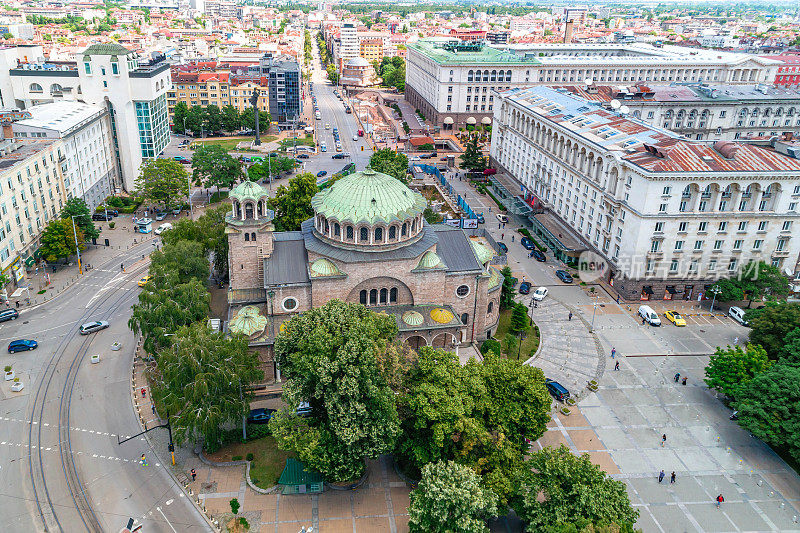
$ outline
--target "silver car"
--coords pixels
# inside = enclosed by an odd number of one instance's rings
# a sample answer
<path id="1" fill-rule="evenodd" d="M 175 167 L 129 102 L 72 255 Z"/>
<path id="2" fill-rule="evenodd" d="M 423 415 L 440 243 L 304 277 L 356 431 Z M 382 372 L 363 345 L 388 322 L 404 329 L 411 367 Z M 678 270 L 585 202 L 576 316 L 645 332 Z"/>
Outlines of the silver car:
<path id="1" fill-rule="evenodd" d="M 86 335 L 105 329 L 109 327 L 109 323 L 106 321 L 95 321 L 91 322 L 85 323 L 81 325 L 79 331 L 81 335 Z"/>

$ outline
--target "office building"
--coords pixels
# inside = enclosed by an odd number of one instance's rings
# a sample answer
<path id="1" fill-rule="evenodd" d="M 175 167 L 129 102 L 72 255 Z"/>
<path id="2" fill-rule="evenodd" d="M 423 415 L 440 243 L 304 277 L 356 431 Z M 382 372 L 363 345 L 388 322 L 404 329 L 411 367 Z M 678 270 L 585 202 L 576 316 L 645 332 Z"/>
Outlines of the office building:
<path id="1" fill-rule="evenodd" d="M 41 138 L 62 139 L 61 153 L 64 157 L 62 164 L 62 173 L 66 200 L 75 197 L 82 198 L 92 210 L 99 205 L 121 185 L 118 181 L 116 157 L 113 152 L 113 144 L 109 112 L 106 108 L 77 102 L 61 101 L 32 107 L 26 110 L 32 117 L 13 123 L 14 137 L 19 140 Z"/>
<path id="2" fill-rule="evenodd" d="M 793 275 L 797 268 L 800 241 L 794 237 L 800 217 L 800 150 L 795 143 L 773 140 L 758 144 L 727 141 L 708 143 L 693 141 L 588 101 L 544 86 L 499 93 L 492 132 L 491 160 L 503 176 L 495 177 L 495 192 L 513 212 L 525 217 L 534 236 L 551 248 L 558 259 L 574 264 L 586 251 L 601 255 L 607 267 L 595 270 L 626 299 L 698 299 L 719 276 L 735 275 L 740 268 L 751 261 L 763 261 Z"/>
<path id="3" fill-rule="evenodd" d="M 405 94 L 408 101 L 429 119 L 449 130 L 467 124 L 490 123 L 494 107 L 490 92 L 497 87 L 501 90 L 534 85 L 562 85 L 583 82 L 589 78 L 595 83 L 722 83 L 737 85 L 772 84 L 780 62 L 745 54 L 670 46 L 656 47 L 644 44 L 555 44 L 513 45 L 503 48 L 488 46 L 479 41 L 465 42 L 448 38 L 423 39 L 408 45 L 406 88 Z"/>
<path id="4" fill-rule="evenodd" d="M 282 58 L 265 57 L 260 62 L 262 78 L 266 80 L 268 91 L 268 101 L 269 111 L 273 121 L 281 123 L 286 123 L 300 117 L 302 113 L 302 85 L 301 71 L 299 65 L 295 59 L 290 57 Z"/>

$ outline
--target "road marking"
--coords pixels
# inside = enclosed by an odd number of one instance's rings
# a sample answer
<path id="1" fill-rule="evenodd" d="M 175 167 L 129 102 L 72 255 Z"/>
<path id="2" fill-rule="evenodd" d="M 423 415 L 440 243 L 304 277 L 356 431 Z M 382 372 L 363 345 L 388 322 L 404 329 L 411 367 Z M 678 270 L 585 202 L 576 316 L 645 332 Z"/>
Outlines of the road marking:
<path id="1" fill-rule="evenodd" d="M 160 506 L 155 508 L 162 516 L 166 522 L 170 527 L 174 533 L 178 533 L 169 521 L 166 516 L 163 512 Z"/>

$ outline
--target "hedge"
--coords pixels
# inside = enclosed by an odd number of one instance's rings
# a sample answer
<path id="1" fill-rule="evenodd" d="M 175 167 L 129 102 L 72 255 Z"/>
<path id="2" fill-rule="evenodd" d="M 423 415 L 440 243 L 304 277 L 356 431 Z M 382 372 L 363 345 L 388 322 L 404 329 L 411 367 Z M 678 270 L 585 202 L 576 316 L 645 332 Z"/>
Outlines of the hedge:
<path id="1" fill-rule="evenodd" d="M 492 192 L 487 189 L 486 188 L 486 193 L 493 199 L 498 206 L 500 210 L 504 212 L 508 209 L 502 204 L 498 198 L 494 196 Z"/>

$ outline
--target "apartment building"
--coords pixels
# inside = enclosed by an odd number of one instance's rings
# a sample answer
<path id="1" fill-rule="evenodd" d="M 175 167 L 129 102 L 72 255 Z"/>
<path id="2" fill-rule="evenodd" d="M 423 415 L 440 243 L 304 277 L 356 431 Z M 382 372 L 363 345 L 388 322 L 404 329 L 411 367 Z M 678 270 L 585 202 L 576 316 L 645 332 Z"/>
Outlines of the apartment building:
<path id="1" fill-rule="evenodd" d="M 189 106 L 205 106 L 214 105 L 221 108 L 229 104 L 230 100 L 229 93 L 229 82 L 230 72 L 216 68 L 216 62 L 211 62 L 215 66 L 195 68 L 191 65 L 179 68 L 173 67 L 171 74 L 172 86 L 167 93 L 168 110 L 171 117 L 175 106 L 178 102 L 182 102 Z"/>
<path id="2" fill-rule="evenodd" d="M 31 117 L 13 123 L 14 137 L 19 140 L 45 138 L 62 140 L 62 146 L 59 150 L 64 158 L 61 165 L 66 200 L 75 197 L 82 198 L 92 210 L 99 205 L 121 185 L 118 176 L 116 159 L 114 155 L 110 116 L 107 108 L 77 102 L 61 101 L 32 107 L 27 110 Z"/>
<path id="3" fill-rule="evenodd" d="M 257 89 L 259 93 L 258 107 L 260 111 L 270 112 L 269 89 L 265 80 L 258 79 L 256 80 L 244 80 L 234 79 L 230 86 L 230 99 L 229 103 L 239 111 L 242 112 L 249 108 L 252 108 L 250 101 L 253 91 Z M 260 126 L 266 128 L 266 126 L 262 125 Z"/>
<path id="4" fill-rule="evenodd" d="M 515 45 L 501 48 L 488 46 L 479 41 L 465 42 L 448 38 L 430 38 L 408 44 L 405 98 L 427 117 L 446 129 L 475 123 L 490 123 L 494 107 L 490 91 L 497 88 L 502 90 L 533 85 L 562 85 L 590 80 L 597 84 L 614 83 L 724 83 L 732 85 L 772 84 L 780 62 L 745 54 L 667 46 L 659 48 L 644 44 L 553 44 Z"/>
<path id="5" fill-rule="evenodd" d="M 562 260 L 574 263 L 586 252 L 598 254 L 605 262 L 596 269 L 625 299 L 697 299 L 718 277 L 736 274 L 749 261 L 764 261 L 792 274 L 797 270 L 800 241 L 792 238 L 800 221 L 800 161 L 789 154 L 800 154 L 797 145 L 776 140 L 763 146 L 722 140 L 712 144 L 690 140 L 586 100 L 543 86 L 497 93 L 490 159 L 508 176 L 506 185 L 497 177 L 495 187 L 513 212 L 527 217 L 532 232 Z"/>
<path id="6" fill-rule="evenodd" d="M 375 61 L 380 62 L 384 56 L 383 49 L 383 39 L 379 38 L 365 38 L 360 40 L 359 45 L 359 53 L 360 57 L 370 62 Z"/>
<path id="7" fill-rule="evenodd" d="M 800 54 L 785 54 L 776 56 L 763 56 L 767 59 L 775 60 L 780 62 L 775 79 L 774 84 L 779 86 L 796 88 L 800 87 Z"/>
<path id="8" fill-rule="evenodd" d="M 64 161 L 63 141 L 59 139 L 40 139 L 24 141 L 15 139 L 1 139 L 0 144 L 0 272 L 7 275 L 17 286 L 22 285 L 27 275 L 25 267 L 33 266 L 41 233 L 49 221 L 57 217 L 65 201 L 62 168 Z"/>
<path id="9" fill-rule="evenodd" d="M 786 138 L 800 138 L 800 90 L 763 85 L 715 85 L 695 84 L 664 86 L 634 85 L 584 85 L 566 85 L 556 88 L 593 102 L 597 102 L 610 109 L 614 100 L 625 106 L 632 117 L 653 126 L 671 130 L 687 138 L 698 140 L 744 140 L 780 136 Z"/>

